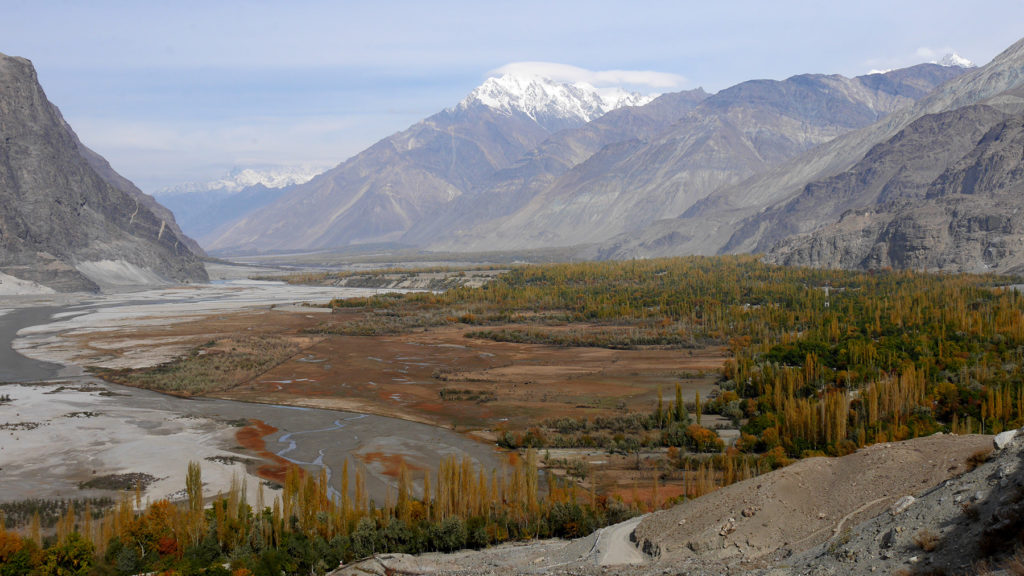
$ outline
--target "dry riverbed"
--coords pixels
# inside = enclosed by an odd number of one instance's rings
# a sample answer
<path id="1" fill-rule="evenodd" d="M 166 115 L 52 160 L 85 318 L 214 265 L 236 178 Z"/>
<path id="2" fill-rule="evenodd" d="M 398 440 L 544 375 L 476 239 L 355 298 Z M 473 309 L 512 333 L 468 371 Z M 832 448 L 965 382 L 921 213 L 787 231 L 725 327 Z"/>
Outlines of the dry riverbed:
<path id="1" fill-rule="evenodd" d="M 324 467 L 338 489 L 343 461 L 349 459 L 351 468 L 364 467 L 370 495 L 382 502 L 395 482 L 389 462 L 404 458 L 411 469 L 432 470 L 444 455 L 467 455 L 489 470 L 500 462 L 493 448 L 446 430 L 421 424 L 331 410 L 202 399 L 177 398 L 143 390 L 112 385 L 83 374 L 82 367 L 112 361 L 128 365 L 153 365 L 177 356 L 193 345 L 189 339 L 144 334 L 235 314 L 252 318 L 273 312 L 304 319 L 322 309 L 305 307 L 305 302 L 325 302 L 334 297 L 369 294 L 375 290 L 293 287 L 276 283 L 237 281 L 219 285 L 165 288 L 125 294 L 30 296 L 5 301 L 6 314 L 0 316 L 0 335 L 21 353 L 4 346 L 3 366 L 17 366 L 3 375 L 3 382 L 45 381 L 34 385 L 0 384 L 0 396 L 11 396 L 0 409 L 0 501 L 27 498 L 73 498 L 111 494 L 109 489 L 128 479 L 145 479 L 145 498 L 157 499 L 176 495 L 183 487 L 188 461 L 201 461 L 207 495 L 229 490 L 233 476 L 244 477 L 251 497 L 265 479 L 255 475 L 262 466 L 283 460 L 301 465 L 314 473 Z M 258 421 L 270 426 L 261 451 L 252 450 L 239 434 Z M 246 327 L 229 323 L 223 330 L 228 334 Z"/>

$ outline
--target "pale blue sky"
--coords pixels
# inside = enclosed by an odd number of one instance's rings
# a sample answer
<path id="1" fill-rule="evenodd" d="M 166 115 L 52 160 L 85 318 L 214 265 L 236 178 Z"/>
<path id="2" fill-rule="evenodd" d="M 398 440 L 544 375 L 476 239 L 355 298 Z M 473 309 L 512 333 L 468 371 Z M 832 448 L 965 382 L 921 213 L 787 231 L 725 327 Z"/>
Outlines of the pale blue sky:
<path id="1" fill-rule="evenodd" d="M 950 49 L 982 65 L 1024 35 L 1024 0 L 999 0 L 975 2 L 873 0 L 854 2 L 769 1 L 699 2 L 419 1 L 415 2 L 109 1 L 0 0 L 0 52 L 33 59 L 43 86 L 85 143 L 109 159 L 115 168 L 150 193 L 182 181 L 213 179 L 235 166 L 258 164 L 336 164 L 376 141 L 458 101 L 496 69 L 518 61 L 555 62 L 594 71 L 621 70 L 652 71 L 677 79 L 674 86 L 633 86 L 651 92 L 703 87 L 711 92 L 753 78 L 782 78 L 805 72 L 840 73 L 849 76 L 936 59 Z"/>

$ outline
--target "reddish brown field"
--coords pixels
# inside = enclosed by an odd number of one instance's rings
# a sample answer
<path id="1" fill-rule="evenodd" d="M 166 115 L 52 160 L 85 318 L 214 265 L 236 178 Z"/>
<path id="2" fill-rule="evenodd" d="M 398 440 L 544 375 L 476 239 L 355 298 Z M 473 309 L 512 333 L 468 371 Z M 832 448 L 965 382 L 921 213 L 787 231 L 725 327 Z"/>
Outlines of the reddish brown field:
<path id="1" fill-rule="evenodd" d="M 292 464 L 283 458 L 266 450 L 265 437 L 278 431 L 278 429 L 259 420 L 252 420 L 250 425 L 243 427 L 236 432 L 236 439 L 242 447 L 252 451 L 266 462 L 257 468 L 256 473 L 259 477 L 283 485 L 288 471 Z"/>
<path id="2" fill-rule="evenodd" d="M 223 314 L 188 323 L 90 335 L 90 342 L 109 355 L 121 339 L 136 358 L 151 340 L 154 354 L 170 340 L 180 349 L 212 342 L 211 351 L 232 349 L 243 337 L 264 335 L 289 339 L 302 350 L 269 370 L 246 378 L 210 395 L 229 399 L 326 408 L 396 417 L 467 431 L 479 431 L 486 438 L 492 429 L 522 429 L 550 418 L 594 416 L 653 409 L 660 388 L 667 403 L 673 399 L 675 384 L 682 384 L 684 397 L 689 401 L 698 390 L 704 398 L 711 390 L 725 356 L 724 348 L 615 350 L 497 342 L 465 337 L 475 327 L 456 325 L 417 330 L 407 334 L 383 336 L 314 335 L 306 331 L 326 321 L 338 323 L 359 312 L 352 309 L 332 314 L 267 310 Z M 458 392 L 442 400 L 442 389 Z"/>
<path id="3" fill-rule="evenodd" d="M 524 428 L 549 418 L 605 415 L 627 411 L 648 411 L 655 405 L 659 387 L 670 401 L 677 383 L 682 383 L 684 397 L 691 399 L 698 390 L 706 397 L 724 359 L 722 348 L 688 350 L 672 349 L 614 350 L 599 348 L 571 348 L 532 344 L 503 343 L 464 337 L 471 327 L 455 325 L 394 336 L 327 336 L 309 345 L 299 354 L 245 384 L 217 395 L 232 399 L 306 405 L 394 416 L 460 429 Z M 479 396 L 481 400 L 463 399 L 442 399 L 442 389 L 458 391 L 456 398 Z"/>

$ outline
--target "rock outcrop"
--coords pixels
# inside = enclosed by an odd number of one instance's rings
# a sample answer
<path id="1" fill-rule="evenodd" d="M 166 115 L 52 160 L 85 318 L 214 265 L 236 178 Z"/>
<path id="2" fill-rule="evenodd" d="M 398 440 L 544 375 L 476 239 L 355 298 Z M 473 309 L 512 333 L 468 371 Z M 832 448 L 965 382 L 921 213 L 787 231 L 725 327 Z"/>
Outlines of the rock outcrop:
<path id="1" fill-rule="evenodd" d="M 171 214 L 110 169 L 105 160 L 83 146 L 55 106 L 48 101 L 29 60 L 0 54 L 0 272 L 62 291 L 98 290 L 100 285 L 207 281 L 205 269 L 193 249 L 194 245 L 178 230 Z"/>
<path id="2" fill-rule="evenodd" d="M 649 257 L 670 255 L 754 252 L 771 243 L 764 235 L 772 233 L 780 209 L 802 194 L 809 184 L 826 180 L 849 170 L 864 158 L 875 146 L 892 138 L 915 121 L 927 115 L 954 111 L 963 107 L 983 103 L 1009 114 L 1021 112 L 1024 101 L 1015 89 L 1024 84 L 1024 39 L 1014 44 L 983 67 L 967 70 L 957 77 L 939 86 L 912 106 L 899 110 L 867 127 L 844 134 L 797 157 L 737 183 L 716 190 L 678 217 L 654 222 L 645 230 L 613 238 L 594 251 L 594 255 L 607 258 Z M 800 230 L 813 230 L 834 223 L 837 215 L 803 212 L 799 224 Z"/>
<path id="3" fill-rule="evenodd" d="M 980 105 L 922 119 L 918 123 L 934 124 L 948 117 L 952 119 L 925 145 L 915 146 L 917 161 L 900 151 L 899 140 L 905 137 L 905 131 L 867 157 L 852 170 L 822 184 L 820 190 L 809 186 L 803 197 L 821 196 L 841 199 L 843 181 L 860 181 L 856 189 L 861 206 L 851 206 L 838 222 L 805 235 L 785 240 L 768 255 L 771 260 L 785 264 L 840 268 L 905 268 L 967 272 L 1018 272 L 1024 267 L 1024 114 L 1008 118 Z M 865 197 L 864 191 L 872 188 L 867 181 L 878 175 L 885 184 L 879 188 L 879 198 Z M 900 167 L 892 177 L 885 177 L 894 165 Z M 787 210 L 798 210 L 799 198 Z"/>
<path id="4" fill-rule="evenodd" d="M 837 75 L 805 74 L 782 80 L 757 80 L 740 83 L 700 101 L 693 109 L 650 132 L 625 133 L 577 162 L 568 170 L 534 191 L 532 197 L 514 212 L 481 222 L 460 223 L 428 244 L 431 248 L 450 250 L 567 246 L 601 242 L 619 234 L 634 235 L 659 219 L 680 215 L 714 191 L 763 172 L 850 131 L 870 125 L 893 112 L 909 106 L 940 83 L 961 74 L 963 70 L 926 64 L 887 73 L 850 78 Z M 637 118 L 658 101 L 631 112 Z"/>
<path id="5" fill-rule="evenodd" d="M 997 569 L 1011 563 L 1024 525 L 1024 465 L 1024 439 L 1013 431 L 996 436 L 940 434 L 901 442 L 877 444 L 840 458 L 809 458 L 675 506 L 603 529 L 577 541 L 551 540 L 507 544 L 478 551 L 462 551 L 451 554 L 382 555 L 335 570 L 334 576 L 399 573 L 469 575 L 494 574 L 653 575 L 676 574 L 786 576 L 914 573 L 949 574 L 974 573 L 981 566 Z M 623 546 L 631 548 L 633 554 L 607 554 Z"/>

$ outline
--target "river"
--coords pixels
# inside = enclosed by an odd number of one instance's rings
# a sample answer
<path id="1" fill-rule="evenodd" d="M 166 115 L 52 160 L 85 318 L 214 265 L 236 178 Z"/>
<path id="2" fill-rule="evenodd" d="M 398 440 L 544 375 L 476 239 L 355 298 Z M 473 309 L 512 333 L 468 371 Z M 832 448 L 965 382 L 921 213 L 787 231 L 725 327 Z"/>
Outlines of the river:
<path id="1" fill-rule="evenodd" d="M 279 430 L 265 438 L 268 450 L 315 473 L 325 469 L 334 492 L 341 489 L 340 469 L 347 458 L 351 467 L 365 466 L 368 493 L 382 503 L 395 479 L 385 473 L 388 458 L 399 455 L 414 468 L 431 469 L 446 455 L 468 455 L 487 470 L 497 465 L 498 457 L 493 448 L 448 430 L 392 418 L 317 409 L 247 403 L 216 399 L 187 399 L 107 383 L 82 373 L 82 369 L 28 358 L 11 348 L 19 330 L 46 325 L 78 313 L 88 313 L 90 305 L 50 306 L 14 309 L 0 315 L 0 382 L 21 383 L 0 385 L 0 394 L 13 397 L 0 407 L 0 433 L 0 500 L 97 495 L 79 488 L 80 483 L 93 477 L 130 471 L 145 472 L 162 479 L 147 495 L 152 498 L 162 498 L 180 488 L 188 460 L 203 458 L 204 481 L 209 478 L 211 491 L 222 489 L 238 465 L 221 471 L 214 455 L 243 453 L 233 440 L 232 422 L 260 420 Z"/>

